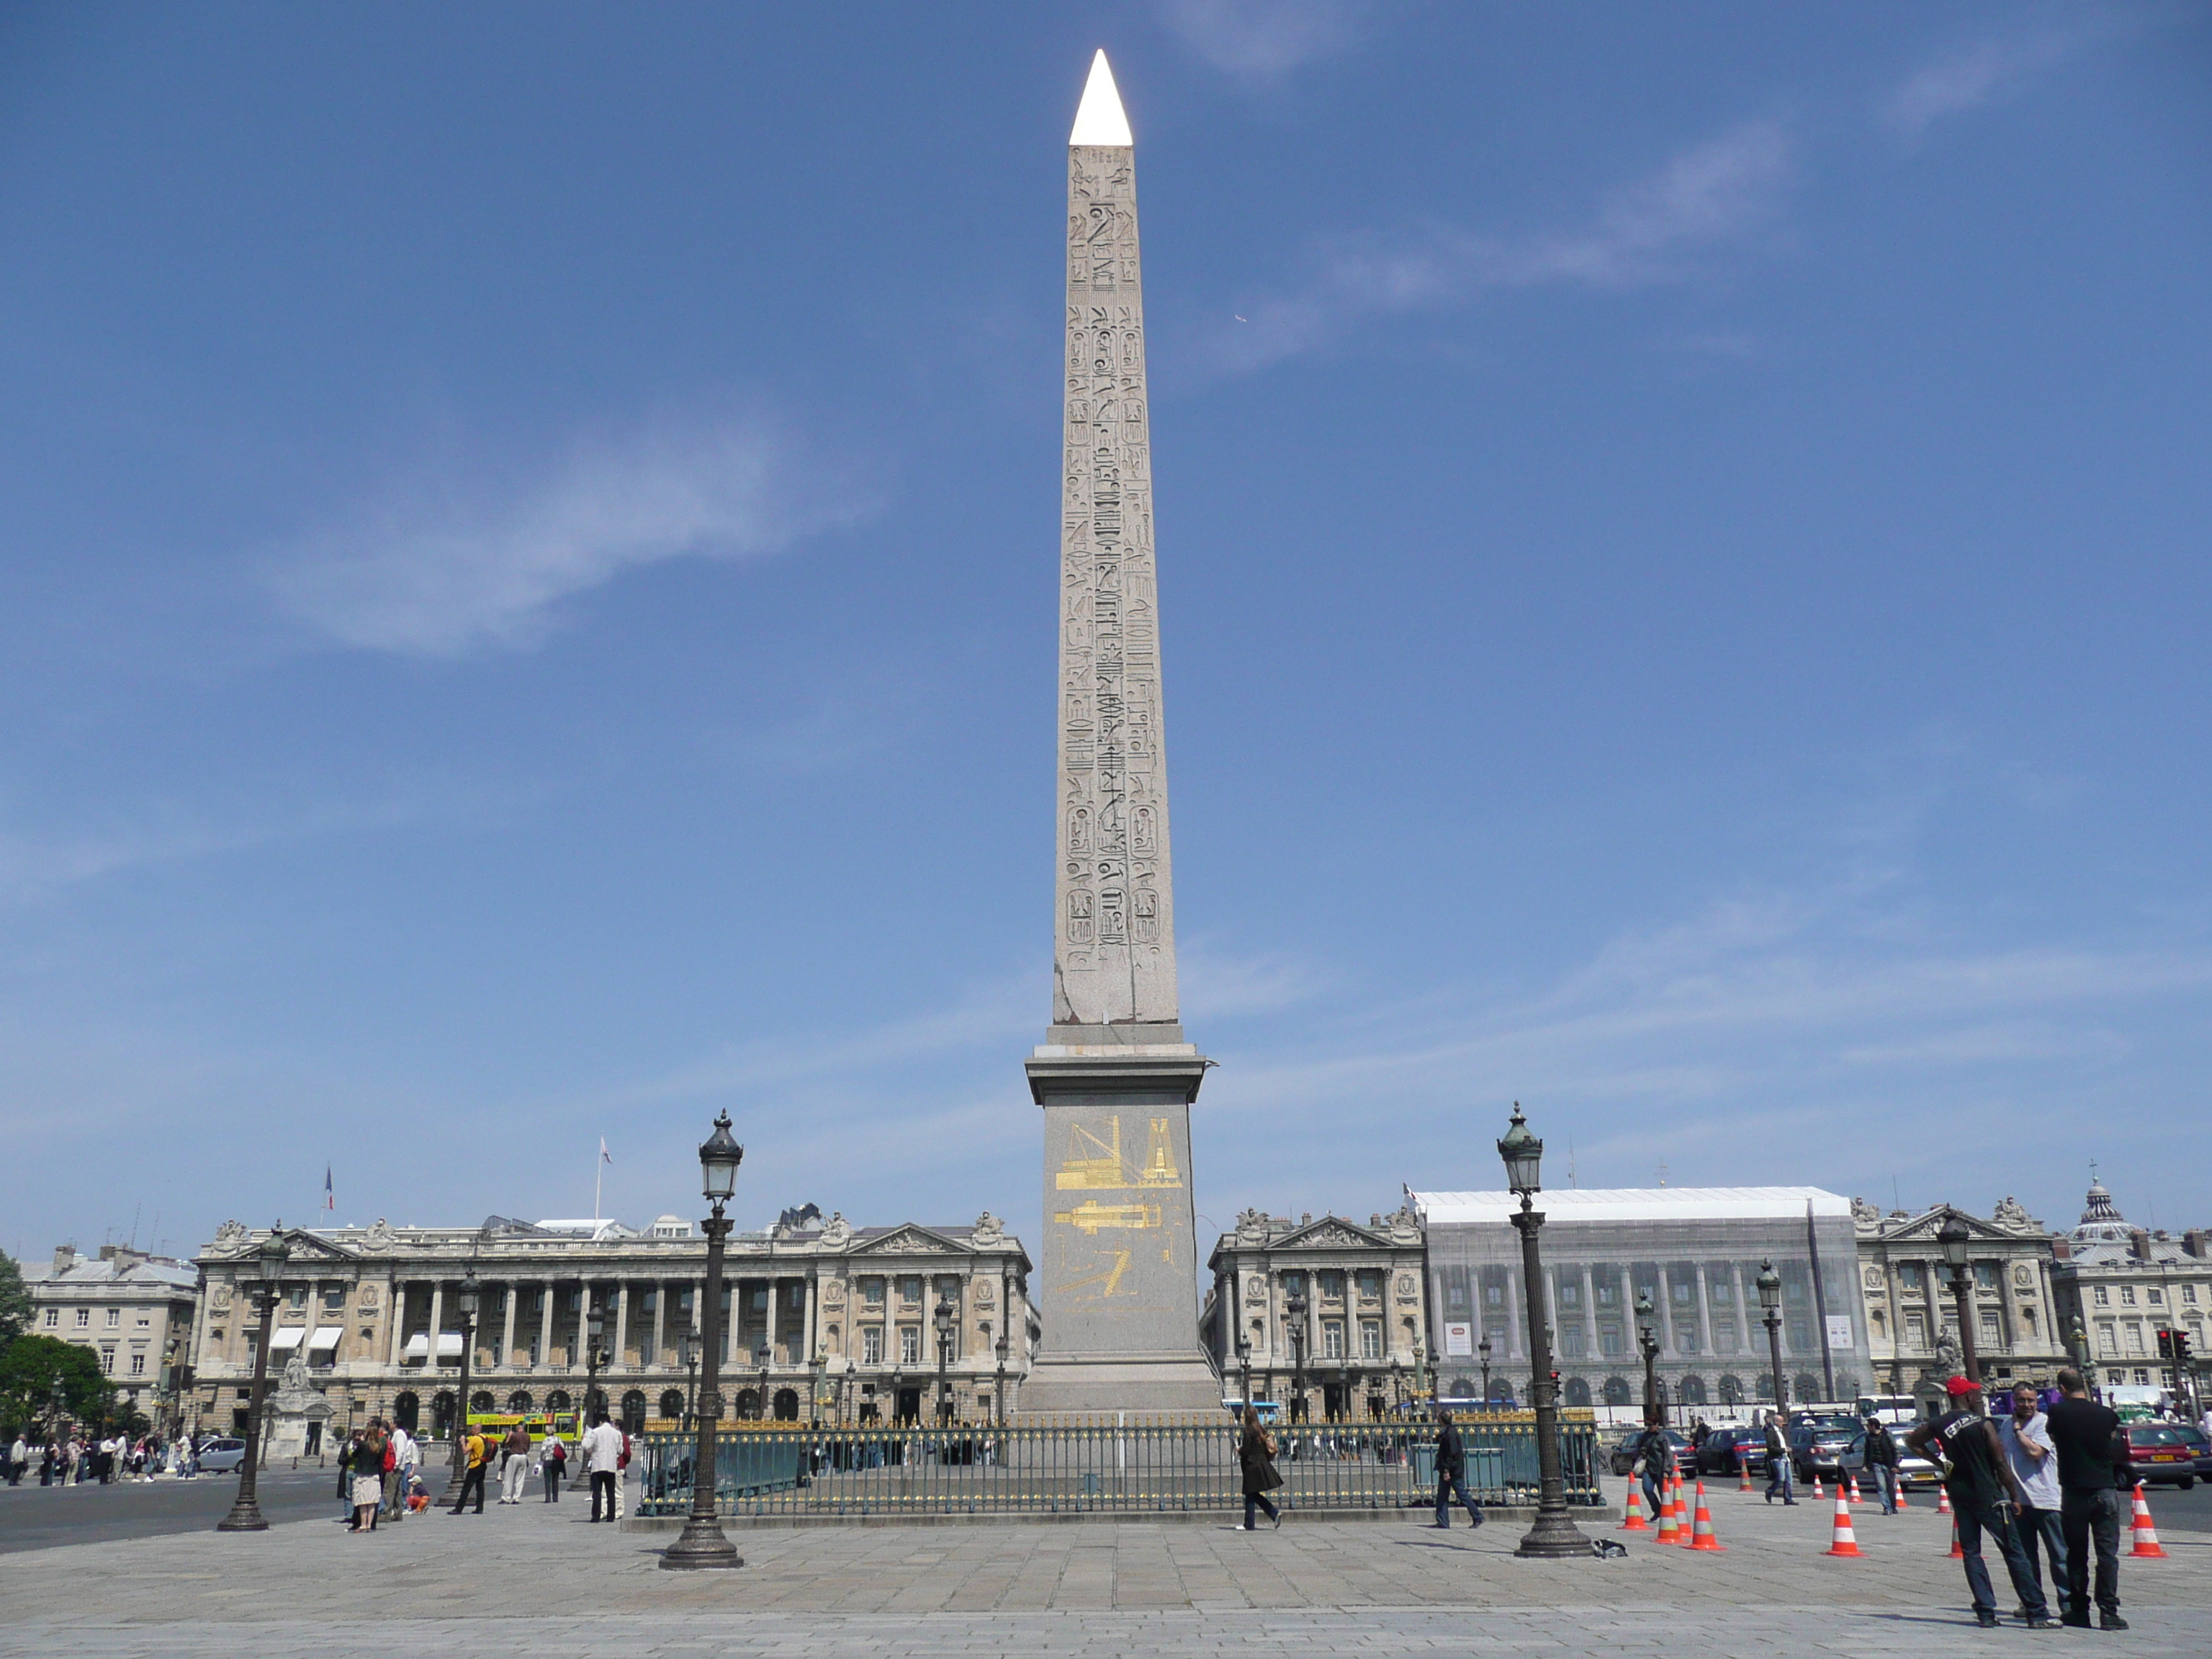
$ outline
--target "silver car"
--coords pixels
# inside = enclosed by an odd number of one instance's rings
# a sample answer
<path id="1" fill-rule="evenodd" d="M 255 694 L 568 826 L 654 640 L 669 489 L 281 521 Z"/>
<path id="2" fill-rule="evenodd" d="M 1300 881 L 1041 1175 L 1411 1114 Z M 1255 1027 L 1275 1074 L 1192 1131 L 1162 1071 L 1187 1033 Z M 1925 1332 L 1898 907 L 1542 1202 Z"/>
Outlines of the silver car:
<path id="1" fill-rule="evenodd" d="M 198 1454 L 198 1470 L 204 1474 L 234 1473 L 243 1460 L 246 1450 L 244 1439 L 228 1437 L 214 1437 L 204 1443 Z"/>

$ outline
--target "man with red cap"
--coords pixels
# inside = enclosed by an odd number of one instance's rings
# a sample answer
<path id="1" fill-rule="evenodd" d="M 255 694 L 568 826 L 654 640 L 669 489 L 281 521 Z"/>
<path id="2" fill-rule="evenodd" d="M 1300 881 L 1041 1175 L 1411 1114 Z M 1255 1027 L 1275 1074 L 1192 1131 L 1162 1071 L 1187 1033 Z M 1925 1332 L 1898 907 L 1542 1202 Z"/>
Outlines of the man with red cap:
<path id="1" fill-rule="evenodd" d="M 1991 1583 L 1980 1549 L 1983 1533 L 1988 1532 L 1998 1545 L 2030 1629 L 2058 1629 L 2058 1621 L 2051 1616 L 2039 1581 L 2024 1551 L 2014 1523 L 2014 1512 L 2030 1504 L 2009 1463 L 1995 1426 L 1980 1413 L 1980 1385 L 1964 1376 L 1954 1376 L 1946 1385 L 1953 1410 L 1909 1434 L 1906 1443 L 1915 1452 L 1940 1462 L 1952 1504 L 1963 1563 L 1978 1623 L 1984 1628 L 1997 1626 L 1999 1620 Z"/>

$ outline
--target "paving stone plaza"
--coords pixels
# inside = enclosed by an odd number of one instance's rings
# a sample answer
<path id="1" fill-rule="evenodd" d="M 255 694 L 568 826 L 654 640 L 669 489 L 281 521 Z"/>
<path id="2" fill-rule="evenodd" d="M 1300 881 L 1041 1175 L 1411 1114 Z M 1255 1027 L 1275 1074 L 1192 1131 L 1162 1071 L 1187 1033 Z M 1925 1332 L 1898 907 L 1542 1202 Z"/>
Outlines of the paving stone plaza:
<path id="1" fill-rule="evenodd" d="M 1417 1516 L 1363 1523 L 1300 1523 L 1246 1535 L 1224 1522 L 732 1528 L 748 1565 L 736 1572 L 678 1576 L 657 1571 L 655 1552 L 670 1534 L 586 1524 L 585 1505 L 536 1502 L 455 1518 L 439 1510 L 363 1537 L 348 1535 L 333 1518 L 282 1522 L 258 1536 L 188 1531 L 118 1545 L 88 1543 L 0 1556 L 10 1620 L 0 1627 L 0 1655 L 10 1659 L 250 1659 L 487 1651 L 563 1656 L 786 1655 L 1458 1654 L 1541 1651 L 1673 1655 L 1954 1654 L 1974 1642 L 2067 1649 L 2120 1642 L 2130 1655 L 2201 1656 L 2212 1604 L 2212 1534 L 2161 1522 L 2166 1561 L 2122 1563 L 2128 1634 L 1974 1631 L 1945 1519 L 1924 1502 L 1889 1521 L 1869 1505 L 1854 1516 L 1863 1558 L 1826 1558 L 1832 1506 L 1773 1507 L 1730 1489 L 1708 1492 L 1725 1553 L 1716 1557 L 1632 1540 L 1626 1559 L 1539 1562 L 1511 1555 L 1521 1527 L 1503 1518 L 1479 1531 L 1427 1529 Z"/>

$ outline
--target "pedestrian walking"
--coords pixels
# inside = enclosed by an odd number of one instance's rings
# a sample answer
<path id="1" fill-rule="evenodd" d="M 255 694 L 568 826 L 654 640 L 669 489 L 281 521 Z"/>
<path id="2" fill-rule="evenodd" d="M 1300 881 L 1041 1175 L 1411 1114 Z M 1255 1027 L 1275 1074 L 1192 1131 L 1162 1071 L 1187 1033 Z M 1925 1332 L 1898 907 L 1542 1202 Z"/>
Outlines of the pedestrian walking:
<path id="1" fill-rule="evenodd" d="M 349 1433 L 340 1445 L 336 1457 L 337 1478 L 335 1495 L 341 1507 L 349 1531 L 359 1529 L 352 1484 L 352 1466 L 364 1431 L 356 1428 Z"/>
<path id="2" fill-rule="evenodd" d="M 1770 1411 L 1765 1414 L 1765 1439 L 1768 1465 L 1769 1480 L 1765 1496 L 1770 1505 L 1779 1494 L 1786 1506 L 1795 1506 L 1794 1488 L 1794 1464 L 1781 1411 Z"/>
<path id="3" fill-rule="evenodd" d="M 1282 1516 L 1278 1507 L 1266 1494 L 1285 1483 L 1274 1463 L 1277 1444 L 1266 1431 L 1255 1407 L 1248 1403 L 1243 1408 L 1237 1448 L 1244 1506 L 1243 1531 L 1256 1530 L 1256 1511 L 1264 1510 L 1273 1527 L 1279 1528 Z"/>
<path id="4" fill-rule="evenodd" d="M 552 1503 L 559 1501 L 560 1486 L 568 1454 L 566 1444 L 556 1430 L 549 1426 L 546 1435 L 539 1448 L 538 1461 L 544 1492 L 544 1501 Z"/>
<path id="5" fill-rule="evenodd" d="M 531 1463 L 531 1443 L 527 1429 L 519 1423 L 513 1426 L 502 1443 L 501 1472 L 502 1485 L 500 1503 L 503 1504 L 519 1504 Z"/>
<path id="6" fill-rule="evenodd" d="M 1632 1447 L 1632 1473 L 1640 1472 L 1642 1485 L 1650 1515 L 1658 1516 L 1675 1463 L 1673 1443 L 1662 1427 L 1661 1418 L 1655 1413 L 1646 1416 L 1644 1430 Z"/>
<path id="7" fill-rule="evenodd" d="M 1954 1508 L 1954 1519 L 1977 1621 L 1984 1628 L 1995 1628 L 2000 1621 L 1981 1546 L 1985 1533 L 1997 1544 L 2029 1629 L 2057 1628 L 2040 1585 L 2022 1548 L 2014 1521 L 2015 1510 L 2029 1508 L 2028 1499 L 2013 1472 L 1995 1426 L 1980 1413 L 1981 1390 L 1978 1382 L 1959 1375 L 1946 1384 L 1953 1409 L 1909 1434 L 1907 1446 L 1923 1455 L 1938 1455 L 1948 1467 L 1944 1483 Z"/>
<path id="8" fill-rule="evenodd" d="M 7 1475 L 8 1483 L 11 1487 L 19 1486 L 28 1463 L 29 1446 L 24 1436 L 19 1431 L 9 1451 Z"/>
<path id="9" fill-rule="evenodd" d="M 597 1524 L 603 1517 L 611 1523 L 617 1519 L 616 1498 L 623 1449 L 623 1436 L 603 1414 L 582 1438 L 581 1448 L 591 1483 L 592 1507 L 592 1522 Z"/>
<path id="10" fill-rule="evenodd" d="M 401 1426 L 394 1423 L 386 1425 L 392 1454 L 383 1480 L 383 1519 L 396 1522 L 404 1519 L 410 1480 L 418 1454 L 413 1437 Z"/>
<path id="11" fill-rule="evenodd" d="M 356 1533 L 374 1530 L 385 1493 L 385 1474 L 393 1453 L 379 1420 L 374 1419 L 355 1437 L 349 1451 L 351 1476 L 352 1523 L 349 1530 Z"/>
<path id="12" fill-rule="evenodd" d="M 1870 1476 L 1878 1487 L 1884 1516 L 1893 1516 L 1898 1513 L 1899 1455 L 1896 1441 L 1881 1419 L 1869 1416 L 1866 1420 L 1863 1458 Z"/>
<path id="13" fill-rule="evenodd" d="M 2090 1400 L 2081 1372 L 2068 1367 L 2057 1374 L 2063 1399 L 2047 1413 L 2046 1428 L 2057 1459 L 2063 1547 L 2069 1567 L 2062 1623 L 2087 1629 L 2091 1552 L 2094 1551 L 2094 1592 L 2102 1630 L 2113 1631 L 2129 1628 L 2120 1613 L 2118 1592 L 2118 1553 L 2124 1490 L 2133 1483 L 2126 1440 L 2115 1412 Z"/>
<path id="14" fill-rule="evenodd" d="M 2031 1384 L 2021 1383 L 2013 1389 L 2011 1414 L 1997 1423 L 2000 1439 L 2014 1475 L 2028 1501 L 2016 1517 L 2022 1549 L 2032 1570 L 2039 1572 L 2038 1550 L 2049 1565 L 2050 1601 L 2063 1601 L 2068 1589 L 2068 1558 L 2063 1540 L 2061 1487 L 2055 1449 L 2048 1434 L 2046 1414 L 2039 1408 L 2036 1391 Z"/>
<path id="15" fill-rule="evenodd" d="M 486 1440 L 480 1431 L 472 1427 L 465 1431 L 463 1448 L 465 1471 L 463 1486 L 451 1513 L 461 1515 L 473 1491 L 477 1514 L 483 1513 L 486 1467 L 489 1455 Z"/>
<path id="16" fill-rule="evenodd" d="M 1449 1411 L 1439 1409 L 1437 1413 L 1436 1471 L 1437 1481 L 1434 1526 L 1438 1529 L 1449 1529 L 1449 1504 L 1455 1498 L 1466 1509 L 1471 1527 L 1480 1528 L 1486 1519 L 1468 1492 L 1465 1484 L 1465 1449 Z"/>

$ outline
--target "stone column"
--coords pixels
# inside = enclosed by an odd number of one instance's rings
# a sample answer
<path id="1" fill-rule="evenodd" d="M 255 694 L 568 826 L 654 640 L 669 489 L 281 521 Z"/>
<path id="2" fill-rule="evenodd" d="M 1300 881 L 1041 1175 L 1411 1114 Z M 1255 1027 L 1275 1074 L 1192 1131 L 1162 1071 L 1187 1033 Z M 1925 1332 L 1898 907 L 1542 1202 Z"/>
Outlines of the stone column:
<path id="1" fill-rule="evenodd" d="M 618 1281 L 612 1289 L 611 1297 L 615 1304 L 615 1316 L 610 1371 L 623 1365 L 625 1361 L 628 1313 L 631 1297 L 628 1281 Z"/>
<path id="2" fill-rule="evenodd" d="M 665 1317 L 668 1288 L 665 1280 L 656 1279 L 653 1285 L 653 1352 L 648 1364 L 654 1368 L 665 1367 Z"/>
<path id="3" fill-rule="evenodd" d="M 511 1369 L 514 1364 L 514 1338 L 518 1305 L 521 1288 L 519 1283 L 510 1280 L 505 1288 L 506 1300 L 504 1313 L 501 1356 L 503 1364 Z"/>
<path id="4" fill-rule="evenodd" d="M 803 1332 L 804 1352 L 799 1357 L 803 1362 L 811 1363 L 822 1347 L 819 1319 L 819 1267 L 811 1272 L 805 1280 L 805 1303 L 803 1318 Z"/>
<path id="5" fill-rule="evenodd" d="M 779 1324 L 781 1280 L 772 1275 L 767 1279 L 766 1316 L 764 1329 L 764 1340 L 773 1364 Z M 763 1416 L 768 1415 L 764 1402 Z"/>
<path id="6" fill-rule="evenodd" d="M 392 1297 L 391 1310 L 393 1328 L 391 1347 L 391 1364 L 395 1371 L 403 1364 L 405 1337 L 406 1315 L 406 1281 L 395 1278 L 390 1293 Z"/>
<path id="7" fill-rule="evenodd" d="M 553 1314 L 556 1299 L 553 1282 L 550 1279 L 538 1281 L 537 1291 L 540 1297 L 540 1328 L 538 1364 L 550 1365 Z"/>
<path id="8" fill-rule="evenodd" d="M 1708 1285 L 1708 1266 L 1700 1262 L 1695 1265 L 1698 1316 L 1700 1327 L 1700 1352 L 1705 1355 L 1717 1356 L 1717 1348 L 1714 1340 Z"/>
<path id="9" fill-rule="evenodd" d="M 438 1376 L 440 1362 L 440 1340 L 442 1327 L 442 1279 L 433 1279 L 431 1283 L 428 1351 L 426 1364 L 426 1375 L 434 1379 Z"/>
<path id="10" fill-rule="evenodd" d="M 1523 1358 L 1526 1354 L 1526 1330 L 1520 1311 L 1523 1293 L 1518 1284 L 1518 1270 L 1509 1266 L 1504 1273 L 1507 1327 L 1506 1353 L 1497 1358 Z M 1480 1297 L 1478 1277 L 1478 1295 L 1475 1322 L 1477 1341 L 1480 1339 L 1486 1320 L 1486 1310 Z"/>

